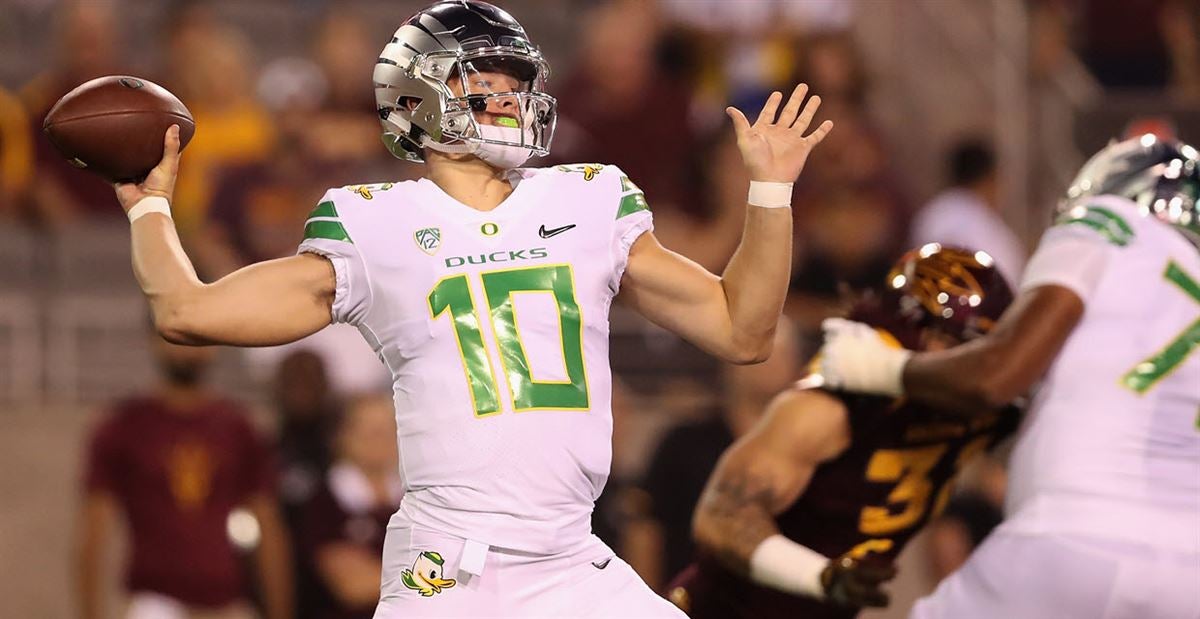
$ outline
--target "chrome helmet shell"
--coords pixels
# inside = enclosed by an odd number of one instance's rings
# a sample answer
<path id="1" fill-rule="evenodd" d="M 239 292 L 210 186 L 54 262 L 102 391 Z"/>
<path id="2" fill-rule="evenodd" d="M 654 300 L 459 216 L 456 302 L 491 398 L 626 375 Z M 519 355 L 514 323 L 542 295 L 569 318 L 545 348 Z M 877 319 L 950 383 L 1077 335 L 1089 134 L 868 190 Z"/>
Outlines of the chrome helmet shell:
<path id="1" fill-rule="evenodd" d="M 1089 198 L 1100 195 L 1116 195 L 1136 202 L 1142 215 L 1156 218 L 1182 230 L 1195 242 L 1200 242 L 1200 150 L 1182 142 L 1162 139 L 1151 134 L 1141 136 L 1111 144 L 1094 155 L 1081 169 L 1056 208 L 1058 217 L 1070 217 L 1074 209 L 1085 206 Z"/>
<path id="2" fill-rule="evenodd" d="M 380 54 L 373 75 L 377 106 L 386 146 L 395 157 L 422 163 L 426 148 L 448 153 L 475 153 L 482 144 L 496 144 L 528 150 L 528 155 L 548 155 L 556 121 L 556 100 L 543 91 L 550 68 L 521 25 L 510 14 L 488 3 L 475 0 L 455 0 L 436 3 L 407 19 Z M 505 136 L 489 135 L 474 116 L 501 99 L 513 110 L 510 118 L 504 117 Z M 515 77 L 517 88 L 496 92 L 469 79 L 470 75 L 498 71 Z M 463 93 L 455 94 L 447 84 L 456 77 L 463 83 Z"/>

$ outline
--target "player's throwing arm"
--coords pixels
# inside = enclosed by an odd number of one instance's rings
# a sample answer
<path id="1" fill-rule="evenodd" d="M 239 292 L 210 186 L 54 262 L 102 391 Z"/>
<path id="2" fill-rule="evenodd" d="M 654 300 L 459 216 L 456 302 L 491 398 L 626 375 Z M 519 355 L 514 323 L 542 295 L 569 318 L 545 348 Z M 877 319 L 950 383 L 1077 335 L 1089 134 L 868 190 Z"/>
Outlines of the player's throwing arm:
<path id="1" fill-rule="evenodd" d="M 160 333 L 170 341 L 183 344 L 221 344 L 245 346 L 274 345 L 294 341 L 317 331 L 330 323 L 335 283 L 333 267 L 325 258 L 307 254 L 250 265 L 211 284 L 202 283 L 182 248 L 170 214 L 170 205 L 180 160 L 179 126 L 172 126 L 164 136 L 164 157 L 141 183 L 119 183 L 115 185 L 117 198 L 131 220 L 132 258 L 134 272 L 151 306 L 155 323 Z"/>
<path id="2" fill-rule="evenodd" d="M 782 92 L 772 93 L 753 125 L 737 108 L 726 109 L 733 122 L 743 160 L 751 178 L 746 219 L 742 241 L 721 277 L 715 276 L 693 262 L 662 247 L 651 233 L 643 235 L 631 248 L 629 262 L 622 285 L 623 297 L 650 320 L 683 336 L 715 356 L 736 363 L 754 363 L 768 358 L 774 332 L 785 298 L 791 268 L 792 219 L 792 183 L 799 176 L 810 153 L 834 127 L 828 119 L 806 135 L 820 105 L 820 97 L 813 96 L 805 103 L 808 87 L 800 83 L 781 110 Z"/>

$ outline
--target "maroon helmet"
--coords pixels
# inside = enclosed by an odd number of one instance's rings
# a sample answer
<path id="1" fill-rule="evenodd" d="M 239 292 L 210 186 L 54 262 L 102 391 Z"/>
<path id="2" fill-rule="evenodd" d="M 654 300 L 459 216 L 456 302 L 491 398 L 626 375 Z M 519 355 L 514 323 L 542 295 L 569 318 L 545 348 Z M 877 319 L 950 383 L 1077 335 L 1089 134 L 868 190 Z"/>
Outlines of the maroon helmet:
<path id="1" fill-rule="evenodd" d="M 869 293 L 855 305 L 849 318 L 889 331 L 906 348 L 917 350 L 925 347 L 923 331 L 933 329 L 961 341 L 966 341 L 987 333 L 1012 301 L 1013 294 L 1003 277 L 995 268 L 993 259 L 986 253 L 930 243 L 905 253 L 895 264 L 887 276 L 881 292 Z"/>

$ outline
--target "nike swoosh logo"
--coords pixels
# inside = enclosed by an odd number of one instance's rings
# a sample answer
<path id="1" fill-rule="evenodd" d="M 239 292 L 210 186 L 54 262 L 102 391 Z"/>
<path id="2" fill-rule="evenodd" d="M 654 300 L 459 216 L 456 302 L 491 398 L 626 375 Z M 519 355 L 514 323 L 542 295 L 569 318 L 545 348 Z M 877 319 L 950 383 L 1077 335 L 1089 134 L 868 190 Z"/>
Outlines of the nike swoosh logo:
<path id="1" fill-rule="evenodd" d="M 541 238 L 550 238 L 576 227 L 575 223 L 556 228 L 548 229 L 543 224 L 539 229 L 539 234 Z"/>
<path id="2" fill-rule="evenodd" d="M 600 562 L 594 562 L 590 563 L 597 569 L 602 570 L 608 566 L 612 559 L 608 558 Z"/>

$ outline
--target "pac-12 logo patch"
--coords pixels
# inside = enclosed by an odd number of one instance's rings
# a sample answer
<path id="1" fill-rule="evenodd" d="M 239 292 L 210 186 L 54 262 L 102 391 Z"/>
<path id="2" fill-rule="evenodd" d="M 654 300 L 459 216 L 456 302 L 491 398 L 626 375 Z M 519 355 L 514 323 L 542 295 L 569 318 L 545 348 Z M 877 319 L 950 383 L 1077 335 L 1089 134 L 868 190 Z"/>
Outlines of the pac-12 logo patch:
<path id="1" fill-rule="evenodd" d="M 414 234 L 414 239 L 417 245 L 425 252 L 430 255 L 434 255 L 440 247 L 441 239 L 440 229 L 436 227 L 419 229 Z"/>
<path id="2" fill-rule="evenodd" d="M 421 553 L 416 559 L 412 568 L 404 570 L 401 575 L 401 580 L 407 588 L 418 591 L 423 597 L 430 597 L 455 586 L 457 580 L 444 578 L 444 559 L 438 552 L 427 551 Z"/>

